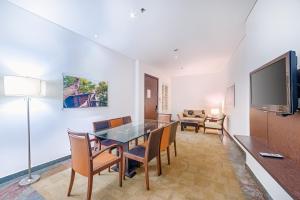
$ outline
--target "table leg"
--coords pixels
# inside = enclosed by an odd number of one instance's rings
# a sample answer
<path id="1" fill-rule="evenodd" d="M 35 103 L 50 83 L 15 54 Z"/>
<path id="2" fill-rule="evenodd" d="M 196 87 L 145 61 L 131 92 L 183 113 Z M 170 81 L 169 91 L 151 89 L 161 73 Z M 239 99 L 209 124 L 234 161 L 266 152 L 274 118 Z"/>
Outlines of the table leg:
<path id="1" fill-rule="evenodd" d="M 127 163 L 126 161 L 125 170 L 125 175 L 130 178 L 133 178 L 131 177 L 135 176 L 136 172 L 135 170 L 138 166 L 138 162 L 130 159 L 128 159 Z M 123 143 L 122 146 L 123 146 L 123 150 L 124 152 L 128 152 L 129 148 L 129 143 Z M 119 165 L 115 165 L 117 166 L 112 167 L 112 171 L 113 170 L 117 172 L 119 171 Z"/>
<path id="2" fill-rule="evenodd" d="M 199 130 L 199 126 L 197 124 L 195 127 L 195 131 L 197 134 Z"/>
<path id="3" fill-rule="evenodd" d="M 184 131 L 184 127 L 182 123 L 181 126 L 181 131 Z"/>

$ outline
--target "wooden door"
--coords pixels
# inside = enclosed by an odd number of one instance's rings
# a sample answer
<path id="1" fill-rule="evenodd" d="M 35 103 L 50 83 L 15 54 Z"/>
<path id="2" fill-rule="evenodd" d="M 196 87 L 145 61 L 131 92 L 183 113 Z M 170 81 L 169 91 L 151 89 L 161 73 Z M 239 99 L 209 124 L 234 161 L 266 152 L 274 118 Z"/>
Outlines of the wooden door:
<path id="1" fill-rule="evenodd" d="M 147 74 L 145 74 L 144 79 L 144 118 L 147 119 L 152 119 L 156 120 L 158 115 L 158 78 L 155 77 Z"/>

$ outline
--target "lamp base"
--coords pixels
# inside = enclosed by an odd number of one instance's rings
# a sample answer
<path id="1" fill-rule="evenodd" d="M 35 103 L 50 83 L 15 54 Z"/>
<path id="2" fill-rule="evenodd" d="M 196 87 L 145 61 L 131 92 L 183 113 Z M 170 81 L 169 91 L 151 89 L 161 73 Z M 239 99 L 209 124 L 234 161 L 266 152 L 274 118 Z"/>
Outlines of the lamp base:
<path id="1" fill-rule="evenodd" d="M 26 186 L 36 182 L 40 179 L 40 175 L 31 175 L 31 178 L 27 177 L 22 179 L 19 183 L 20 186 Z"/>

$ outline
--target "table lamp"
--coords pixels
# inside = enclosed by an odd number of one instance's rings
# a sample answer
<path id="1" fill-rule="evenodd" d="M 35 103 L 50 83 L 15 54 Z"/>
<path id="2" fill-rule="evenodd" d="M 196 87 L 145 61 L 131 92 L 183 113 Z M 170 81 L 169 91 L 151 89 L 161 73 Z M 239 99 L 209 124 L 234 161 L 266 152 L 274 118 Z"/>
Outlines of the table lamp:
<path id="1" fill-rule="evenodd" d="M 23 186 L 31 184 L 38 181 L 41 177 L 38 175 L 32 175 L 31 172 L 31 161 L 30 128 L 30 98 L 32 97 L 45 96 L 45 82 L 38 79 L 26 77 L 14 76 L 4 76 L 4 92 L 5 96 L 16 96 L 25 97 L 27 105 L 27 123 L 28 145 L 28 177 L 27 177 L 23 179 L 19 182 L 19 185 Z"/>
<path id="2" fill-rule="evenodd" d="M 217 116 L 220 112 L 219 108 L 213 108 L 211 109 L 211 113 L 213 116 Z"/>

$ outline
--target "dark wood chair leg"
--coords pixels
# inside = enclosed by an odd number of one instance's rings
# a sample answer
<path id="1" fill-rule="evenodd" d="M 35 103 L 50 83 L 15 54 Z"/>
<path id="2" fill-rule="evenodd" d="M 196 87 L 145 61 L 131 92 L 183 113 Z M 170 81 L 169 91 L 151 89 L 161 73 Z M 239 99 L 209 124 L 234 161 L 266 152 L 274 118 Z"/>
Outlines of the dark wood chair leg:
<path id="1" fill-rule="evenodd" d="M 122 187 L 122 179 L 123 179 L 122 175 L 124 170 L 123 171 L 123 167 L 126 167 L 124 166 L 123 165 L 123 158 L 121 158 L 119 164 L 119 186 Z"/>
<path id="2" fill-rule="evenodd" d="M 168 146 L 167 148 L 167 153 L 168 165 L 170 165 L 170 150 Z"/>
<path id="3" fill-rule="evenodd" d="M 135 139 L 135 144 L 137 147 L 138 143 L 138 139 L 139 138 Z"/>
<path id="4" fill-rule="evenodd" d="M 156 165 L 157 169 L 157 176 L 160 176 L 161 171 L 159 163 L 160 161 L 159 162 L 159 157 L 158 156 L 156 157 L 157 163 L 157 167 Z"/>
<path id="5" fill-rule="evenodd" d="M 175 157 L 177 157 L 177 151 L 176 144 L 176 140 L 174 140 L 174 147 Z"/>
<path id="6" fill-rule="evenodd" d="M 93 175 L 90 175 L 88 178 L 88 185 L 87 196 L 87 200 L 90 200 L 91 198 L 92 193 L 93 181 Z"/>
<path id="7" fill-rule="evenodd" d="M 75 172 L 72 168 L 71 175 L 70 182 L 67 196 L 71 196 L 70 195 L 73 185 L 75 176 Z"/>
<path id="8" fill-rule="evenodd" d="M 123 180 L 125 180 L 125 176 L 126 162 L 126 158 L 127 157 L 123 156 L 123 165 L 122 169 L 123 173 L 122 171 Z"/>
<path id="9" fill-rule="evenodd" d="M 162 164 L 161 159 L 161 155 L 159 152 L 158 156 L 159 160 L 159 164 L 158 162 L 160 171 L 158 172 L 160 172 L 159 175 L 159 177 L 162 173 L 162 166 L 161 162 Z"/>
<path id="10" fill-rule="evenodd" d="M 146 189 L 149 190 L 150 189 L 149 184 L 149 176 L 148 167 L 148 163 L 144 163 L 145 169 L 145 179 Z"/>

